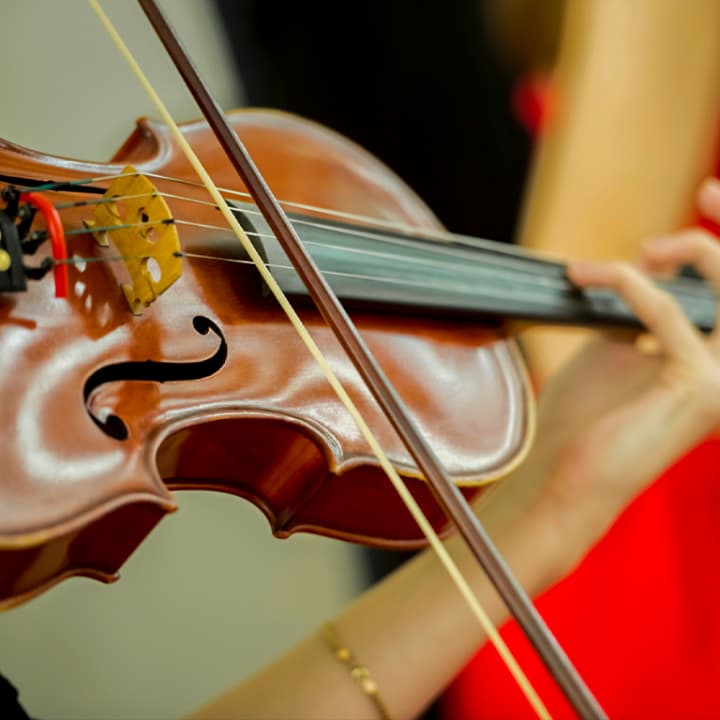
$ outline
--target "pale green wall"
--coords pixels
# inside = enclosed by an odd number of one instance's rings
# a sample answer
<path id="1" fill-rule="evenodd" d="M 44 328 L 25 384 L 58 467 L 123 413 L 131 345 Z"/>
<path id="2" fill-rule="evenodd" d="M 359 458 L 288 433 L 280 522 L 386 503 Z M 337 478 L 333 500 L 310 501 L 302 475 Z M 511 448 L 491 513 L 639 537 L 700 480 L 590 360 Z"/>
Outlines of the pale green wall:
<path id="1" fill-rule="evenodd" d="M 48 720 L 56 718 L 175 718 L 210 696 L 224 689 L 269 660 L 333 612 L 356 591 L 358 581 L 353 548 L 308 536 L 282 542 L 271 538 L 265 521 L 255 509 L 231 497 L 192 493 L 181 496 L 181 512 L 165 520 L 127 565 L 120 582 L 109 587 L 84 579 L 72 579 L 22 607 L 0 615 L 0 670 L 20 687 L 25 705 L 33 715 Z M 40 150 L 83 159 L 107 159 L 130 132 L 135 117 L 155 114 L 83 0 L 0 0 L 0 57 L 2 61 L 0 137 Z M 200 0 L 165 0 L 164 4 L 225 107 L 241 105 L 237 81 L 228 70 L 210 4 Z M 195 118 L 196 110 L 155 41 L 134 1 L 114 0 L 103 3 L 143 59 L 172 109 L 183 119 Z"/>

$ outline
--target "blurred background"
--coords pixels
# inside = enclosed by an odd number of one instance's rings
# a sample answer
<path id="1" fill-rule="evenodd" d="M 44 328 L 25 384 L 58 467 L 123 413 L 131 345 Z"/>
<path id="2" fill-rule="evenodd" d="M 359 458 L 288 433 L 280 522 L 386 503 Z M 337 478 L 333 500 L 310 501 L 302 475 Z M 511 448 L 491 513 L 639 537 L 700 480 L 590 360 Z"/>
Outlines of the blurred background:
<path id="1" fill-rule="evenodd" d="M 272 538 L 265 518 L 248 504 L 227 496 L 188 492 L 180 496 L 181 511 L 163 520 L 123 569 L 121 580 L 110 587 L 82 578 L 68 580 L 42 596 L 10 612 L 0 613 L 0 672 L 20 689 L 22 702 L 32 716 L 45 719 L 176 718 L 234 684 L 290 646 L 355 595 L 361 583 L 355 547 L 304 535 L 281 541 Z M 135 118 L 156 113 L 84 0 L 3 0 L 0 37 L 5 75 L 0 137 L 33 149 L 78 159 L 107 160 L 133 129 Z M 235 71 L 213 3 L 202 0 L 165 0 L 164 5 L 224 108 L 238 107 L 244 103 L 241 83 Z M 135 2 L 103 3 L 177 119 L 195 119 L 199 114 Z"/>
<path id="2" fill-rule="evenodd" d="M 381 158 L 413 187 L 451 230 L 520 244 L 564 257 L 634 258 L 642 238 L 673 229 L 693 218 L 693 195 L 699 181 L 717 162 L 718 52 L 718 0 L 687 2 L 648 0 L 567 3 L 562 23 L 562 0 L 378 0 L 353 4 L 327 0 L 162 0 L 222 107 L 267 106 L 289 110 L 332 126 Z M 274 541 L 258 510 L 227 496 L 193 493 L 179 496 L 181 512 L 164 520 L 124 567 L 122 580 L 111 587 L 75 578 L 0 618 L 0 671 L 19 687 L 24 706 L 38 718 L 175 718 L 234 684 L 290 646 L 402 559 L 308 536 Z M 42 152 L 89 160 L 108 160 L 131 132 L 135 118 L 155 113 L 84 0 L 0 0 L 3 104 L 0 137 Z M 592 606 L 635 634 L 635 613 L 646 609 L 623 600 L 618 622 L 599 587 L 614 587 L 617 569 L 643 567 L 659 546 L 650 532 L 643 547 L 630 525 L 617 531 L 622 552 L 562 588 L 543 609 L 597 668 L 597 676 L 621 684 L 632 673 L 628 696 L 649 697 L 657 667 L 639 677 L 636 657 L 655 656 L 672 669 L 694 657 L 684 645 L 664 647 L 666 636 L 636 636 L 635 655 L 623 648 L 626 673 L 619 672 L 615 635 L 608 634 L 606 656 L 583 637 L 588 627 L 572 608 Z M 178 120 L 195 120 L 199 114 L 135 2 L 106 0 L 104 5 Z M 523 338 L 538 383 L 567 358 L 584 335 L 550 332 Z M 500 697 L 489 653 L 482 651 L 464 682 L 468 698 Z M 542 138 L 525 200 L 533 143 Z M 662 538 L 674 531 L 670 521 L 657 532 Z M 638 588 L 654 586 L 639 573 Z M 715 470 L 706 473 L 709 487 L 715 483 Z M 694 485 L 675 482 L 674 493 Z"/>

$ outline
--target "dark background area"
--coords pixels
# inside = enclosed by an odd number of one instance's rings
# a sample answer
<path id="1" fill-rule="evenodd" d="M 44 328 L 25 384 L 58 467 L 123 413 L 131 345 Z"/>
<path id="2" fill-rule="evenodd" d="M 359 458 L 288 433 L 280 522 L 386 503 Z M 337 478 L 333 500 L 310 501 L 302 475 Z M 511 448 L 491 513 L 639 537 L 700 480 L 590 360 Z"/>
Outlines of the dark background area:
<path id="1" fill-rule="evenodd" d="M 328 0 L 285 2 L 278 0 L 216 0 L 243 83 L 248 106 L 283 109 L 319 122 L 347 136 L 381 159 L 412 187 L 451 231 L 508 242 L 513 240 L 531 155 L 531 139 L 512 111 L 511 96 L 520 71 L 511 71 L 498 54 L 481 0 L 387 0 L 383 2 L 345 3 Z M 405 560 L 408 554 L 368 550 L 363 552 L 369 582 L 374 582 Z M 425 719 L 439 717 L 439 708 L 431 708 Z"/>
<path id="2" fill-rule="evenodd" d="M 530 155 L 530 140 L 511 111 L 510 96 L 515 77 L 503 67 L 493 46 L 480 0 L 389 0 L 385 2 L 344 3 L 327 0 L 284 2 L 276 0 L 217 0 L 250 106 L 279 108 L 313 119 L 353 139 L 385 162 L 419 194 L 450 230 L 509 242 L 513 235 Z"/>

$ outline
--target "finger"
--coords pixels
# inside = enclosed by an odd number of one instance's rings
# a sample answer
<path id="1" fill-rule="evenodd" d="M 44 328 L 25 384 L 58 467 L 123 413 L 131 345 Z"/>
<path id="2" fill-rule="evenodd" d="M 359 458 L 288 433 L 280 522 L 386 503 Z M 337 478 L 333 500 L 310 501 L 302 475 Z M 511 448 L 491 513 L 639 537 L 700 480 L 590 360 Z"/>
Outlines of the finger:
<path id="1" fill-rule="evenodd" d="M 698 194 L 697 203 L 701 214 L 716 223 L 720 223 L 720 181 L 716 178 L 709 178 L 702 184 Z"/>
<path id="2" fill-rule="evenodd" d="M 657 279 L 663 279 L 668 280 L 672 279 L 676 276 L 679 269 L 677 263 L 668 260 L 661 254 L 644 251 L 638 259 L 637 265 L 641 271 Z M 649 246 L 652 240 L 645 244 Z"/>
<path id="3" fill-rule="evenodd" d="M 646 276 L 628 264 L 622 263 L 597 264 L 593 263 L 572 263 L 568 268 L 568 277 L 576 284 L 582 287 L 601 287 L 615 291 L 621 296 L 636 316 L 658 340 L 663 352 L 667 357 L 694 365 L 697 359 L 704 356 L 705 350 L 704 343 L 699 333 L 691 325 L 677 302 L 667 293 L 663 291 Z"/>
<path id="4" fill-rule="evenodd" d="M 676 276 L 678 271 L 678 267 L 677 263 L 669 261 L 662 257 L 656 257 L 655 255 L 643 256 L 639 259 L 638 264 L 641 270 L 646 273 L 657 279 L 670 280 Z"/>
<path id="5" fill-rule="evenodd" d="M 676 271 L 681 265 L 692 265 L 710 284 L 716 292 L 720 293 L 720 244 L 715 237 L 708 232 L 701 229 L 691 229 L 671 235 L 652 239 L 646 243 L 643 249 L 643 256 L 644 266 L 651 270 L 666 274 L 671 271 Z"/>
<path id="6" fill-rule="evenodd" d="M 708 282 L 716 294 L 720 297 L 720 244 L 712 234 L 699 229 L 695 229 L 651 241 L 645 247 L 645 256 L 653 258 L 652 262 L 659 264 L 668 263 L 678 266 L 684 264 L 693 265 Z M 715 331 L 711 334 L 710 343 L 715 352 L 720 351 L 720 307 L 715 315 Z"/>

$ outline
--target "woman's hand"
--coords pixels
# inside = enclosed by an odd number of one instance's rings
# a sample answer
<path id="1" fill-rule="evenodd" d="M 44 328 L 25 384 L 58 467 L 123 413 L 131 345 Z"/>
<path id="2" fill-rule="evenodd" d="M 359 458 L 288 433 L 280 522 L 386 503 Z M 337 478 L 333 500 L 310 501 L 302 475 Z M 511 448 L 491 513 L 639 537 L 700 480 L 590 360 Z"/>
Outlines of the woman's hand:
<path id="1" fill-rule="evenodd" d="M 604 287 L 620 294 L 653 336 L 655 352 L 648 354 L 639 350 L 640 345 L 612 338 L 599 338 L 591 343 L 542 390 L 539 405 L 539 424 L 535 447 L 517 478 L 532 505 L 553 521 L 557 535 L 557 547 L 562 549 L 558 575 L 569 570 L 609 527 L 625 506 L 672 463 L 720 425 L 720 326 L 705 337 L 691 325 L 673 298 L 658 288 L 643 272 L 627 264 L 573 263 L 568 270 L 569 277 L 580 287 Z M 693 265 L 720 296 L 720 242 L 704 230 L 691 230 L 649 242 L 644 249 L 644 267 L 667 276 L 683 265 Z M 710 218 L 720 222 L 720 182 L 712 180 L 703 185 L 699 198 L 701 210 Z"/>

